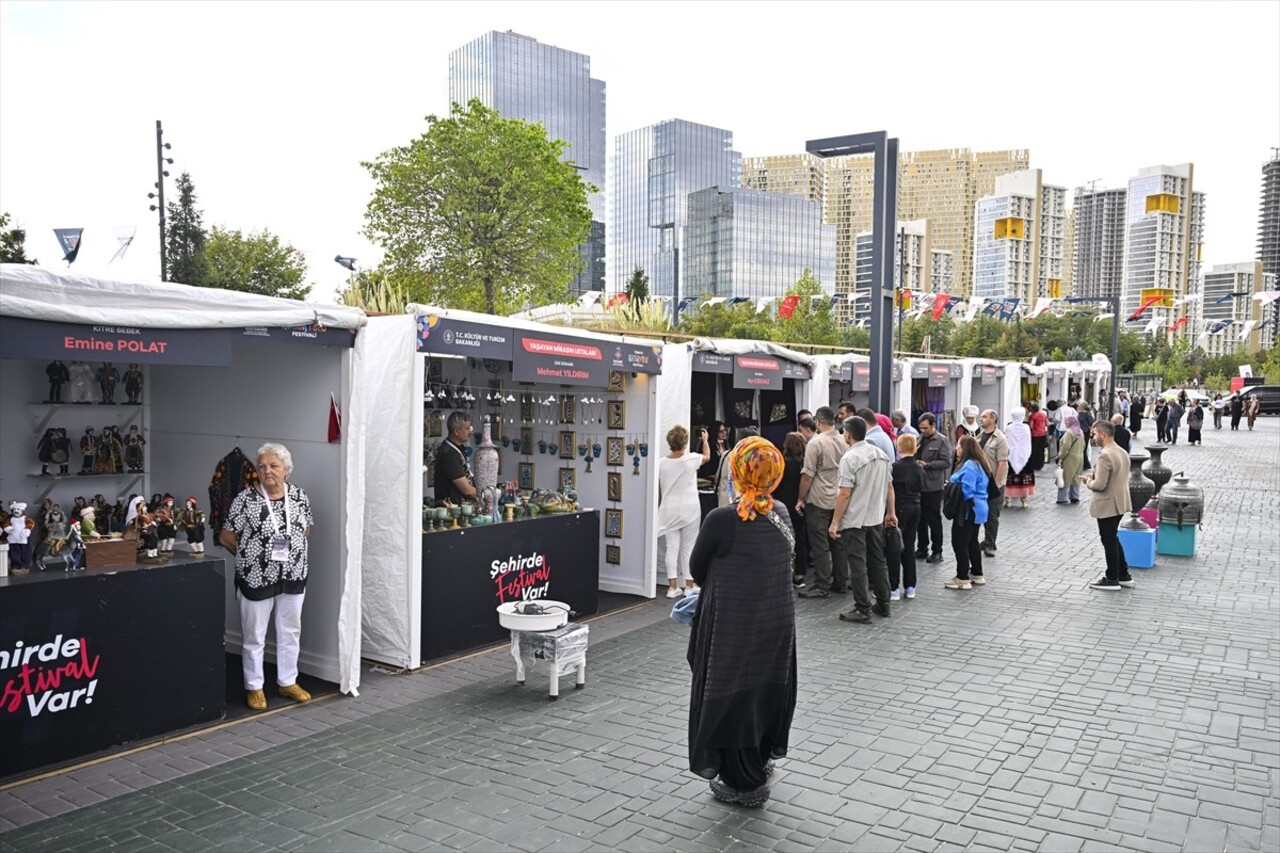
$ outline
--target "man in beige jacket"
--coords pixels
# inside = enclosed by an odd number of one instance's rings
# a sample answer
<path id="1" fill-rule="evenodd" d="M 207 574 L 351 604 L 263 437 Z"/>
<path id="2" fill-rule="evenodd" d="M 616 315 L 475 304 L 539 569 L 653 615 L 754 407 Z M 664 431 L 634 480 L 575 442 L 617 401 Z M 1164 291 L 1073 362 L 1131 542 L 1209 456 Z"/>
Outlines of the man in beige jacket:
<path id="1" fill-rule="evenodd" d="M 1082 478 L 1083 482 L 1093 492 L 1089 513 L 1096 518 L 1106 561 L 1106 571 L 1089 585 L 1093 589 L 1113 591 L 1136 586 L 1128 567 L 1118 535 L 1118 527 L 1124 513 L 1132 510 L 1128 487 L 1130 468 L 1130 458 L 1114 441 L 1114 425 L 1107 421 L 1099 421 L 1092 426 L 1091 435 L 1094 441 L 1103 448 L 1093 467 L 1093 471 Z"/>

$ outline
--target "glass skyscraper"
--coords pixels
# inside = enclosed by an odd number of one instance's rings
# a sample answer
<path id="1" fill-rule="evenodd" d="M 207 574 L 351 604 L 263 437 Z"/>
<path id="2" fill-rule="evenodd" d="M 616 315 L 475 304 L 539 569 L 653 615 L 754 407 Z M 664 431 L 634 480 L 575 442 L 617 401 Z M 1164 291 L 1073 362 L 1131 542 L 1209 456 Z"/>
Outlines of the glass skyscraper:
<path id="1" fill-rule="evenodd" d="M 741 181 L 741 154 L 733 150 L 732 132 L 677 119 L 673 119 L 620 135 L 615 140 L 615 153 L 609 187 L 611 207 L 607 277 L 610 292 L 623 290 L 636 267 L 643 269 L 649 278 L 650 295 L 676 297 L 687 293 L 680 283 L 680 257 L 687 217 L 689 194 L 709 187 L 738 188 Z"/>
<path id="2" fill-rule="evenodd" d="M 599 189 L 587 195 L 592 218 L 589 240 L 583 247 L 584 270 L 574 285 L 574 293 L 603 289 L 605 277 L 605 184 L 606 172 L 605 83 L 590 76 L 590 59 L 587 55 L 540 43 L 536 39 L 509 31 L 490 31 L 449 54 L 449 100 L 464 105 L 474 97 L 506 118 L 542 123 L 550 139 L 560 139 L 569 144 L 562 156 L 577 167 L 584 181 Z"/>

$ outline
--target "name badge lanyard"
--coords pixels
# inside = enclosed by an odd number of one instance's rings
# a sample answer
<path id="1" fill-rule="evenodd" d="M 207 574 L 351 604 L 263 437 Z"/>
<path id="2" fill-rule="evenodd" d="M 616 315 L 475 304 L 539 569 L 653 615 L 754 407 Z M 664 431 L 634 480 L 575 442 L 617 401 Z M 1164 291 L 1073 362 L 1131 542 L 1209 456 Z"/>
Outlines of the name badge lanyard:
<path id="1" fill-rule="evenodd" d="M 281 532 L 272 502 L 260 484 L 259 490 L 263 497 L 272 523 L 272 527 L 276 534 L 271 541 L 270 557 L 273 562 L 287 562 L 289 555 L 289 547 L 288 532 L 290 528 L 290 505 L 286 488 L 284 499 L 284 515 L 285 525 L 283 533 Z"/>

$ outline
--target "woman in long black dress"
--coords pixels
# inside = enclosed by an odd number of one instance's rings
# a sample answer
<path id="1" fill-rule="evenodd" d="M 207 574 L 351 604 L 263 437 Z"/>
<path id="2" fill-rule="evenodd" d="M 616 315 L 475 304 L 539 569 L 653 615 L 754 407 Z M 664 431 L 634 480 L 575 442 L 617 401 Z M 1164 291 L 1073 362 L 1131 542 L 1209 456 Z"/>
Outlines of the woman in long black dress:
<path id="1" fill-rule="evenodd" d="M 768 800 L 772 760 L 786 756 L 797 694 L 797 676 L 794 603 L 791 568 L 795 535 L 788 517 L 770 495 L 784 476 L 783 455 L 766 439 L 751 436 L 731 450 L 729 460 L 740 497 L 736 504 L 712 510 L 704 519 L 690 562 L 693 577 L 701 589 L 687 653 L 692 672 L 688 750 L 691 770 L 709 781 L 714 798 L 755 808 Z"/>
<path id="2" fill-rule="evenodd" d="M 783 443 L 784 473 L 781 481 L 774 492 L 774 499 L 787 508 L 788 516 L 797 535 L 795 545 L 794 585 L 798 588 L 803 588 L 809 566 L 809 552 L 807 536 L 804 535 L 804 518 L 795 512 L 795 506 L 798 502 L 801 470 L 803 465 L 806 442 L 804 436 L 799 432 L 787 433 Z"/>

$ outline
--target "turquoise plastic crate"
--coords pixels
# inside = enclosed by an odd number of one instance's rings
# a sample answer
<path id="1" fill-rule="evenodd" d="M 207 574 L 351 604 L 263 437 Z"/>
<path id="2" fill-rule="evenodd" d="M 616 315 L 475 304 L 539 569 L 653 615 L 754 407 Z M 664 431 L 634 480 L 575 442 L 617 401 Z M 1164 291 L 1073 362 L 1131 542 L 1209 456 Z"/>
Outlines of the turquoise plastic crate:
<path id="1" fill-rule="evenodd" d="M 1160 522 L 1158 530 L 1157 553 L 1161 555 L 1184 556 L 1194 556 L 1196 552 L 1198 527 L 1194 525 L 1183 525 L 1180 530 L 1176 524 L 1165 522 Z"/>
<path id="2" fill-rule="evenodd" d="M 1134 530 L 1121 528 L 1118 533 L 1127 565 L 1131 568 L 1149 569 L 1154 567 L 1157 553 L 1157 533 L 1156 529 Z"/>

